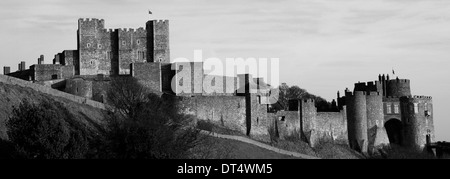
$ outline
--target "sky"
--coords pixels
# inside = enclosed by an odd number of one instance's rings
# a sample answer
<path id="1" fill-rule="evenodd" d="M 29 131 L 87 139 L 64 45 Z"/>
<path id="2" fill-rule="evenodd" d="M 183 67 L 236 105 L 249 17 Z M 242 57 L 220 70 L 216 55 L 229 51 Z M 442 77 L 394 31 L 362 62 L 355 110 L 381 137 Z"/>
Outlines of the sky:
<path id="1" fill-rule="evenodd" d="M 105 19 L 106 28 L 136 28 L 145 26 L 145 22 L 151 19 L 170 19 L 170 46 L 172 59 L 180 57 L 192 59 L 194 50 L 202 49 L 204 58 L 215 57 L 223 59 L 229 57 L 280 58 L 280 81 L 292 85 L 297 85 L 328 100 L 335 99 L 337 90 L 343 91 L 346 87 L 353 89 L 354 82 L 376 81 L 379 73 L 391 74 L 393 68 L 398 77 L 411 80 L 412 94 L 432 96 L 434 104 L 434 121 L 436 133 L 436 139 L 450 141 L 450 117 L 450 111 L 447 107 L 450 100 L 450 6 L 449 0 L 374 0 L 368 1 L 354 0 L 171 0 L 6 0 L 0 0 L 0 66 L 10 66 L 14 72 L 20 61 L 26 61 L 27 65 L 35 64 L 39 55 L 44 54 L 46 63 L 50 63 L 55 54 L 63 50 L 76 49 L 77 18 L 94 18 Z M 152 15 L 148 15 L 148 10 L 153 11 Z"/>

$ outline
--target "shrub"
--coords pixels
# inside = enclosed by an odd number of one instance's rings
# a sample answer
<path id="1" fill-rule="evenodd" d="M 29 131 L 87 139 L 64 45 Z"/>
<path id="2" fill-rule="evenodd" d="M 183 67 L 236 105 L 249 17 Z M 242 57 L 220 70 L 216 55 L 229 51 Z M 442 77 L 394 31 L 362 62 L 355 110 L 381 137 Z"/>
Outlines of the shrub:
<path id="1" fill-rule="evenodd" d="M 374 154 L 369 158 L 374 159 L 436 159 L 436 157 L 432 154 L 428 153 L 425 151 L 418 151 L 413 149 L 405 148 L 407 147 L 395 146 L 386 146 L 380 149 L 379 149 L 375 156 Z"/>
<path id="2" fill-rule="evenodd" d="M 16 151 L 21 157 L 31 159 L 62 159 L 83 158 L 88 150 L 88 142 L 86 137 L 86 133 L 74 119 L 74 118 L 61 103 L 55 101 L 51 101 L 44 100 L 37 104 L 24 100 L 18 107 L 14 107 L 12 116 L 6 124 L 8 131 L 7 133 L 10 140 Z"/>

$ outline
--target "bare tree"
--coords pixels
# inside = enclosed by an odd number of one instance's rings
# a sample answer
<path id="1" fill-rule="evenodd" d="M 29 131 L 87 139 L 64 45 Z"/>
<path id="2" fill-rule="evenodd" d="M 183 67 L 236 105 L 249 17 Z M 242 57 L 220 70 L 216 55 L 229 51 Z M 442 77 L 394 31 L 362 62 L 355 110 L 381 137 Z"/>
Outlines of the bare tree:
<path id="1" fill-rule="evenodd" d="M 114 108 L 108 112 L 108 117 L 107 115 L 109 131 L 107 135 L 108 146 L 111 158 L 128 159 L 137 159 L 168 158 L 172 159 L 177 158 L 189 158 L 191 149 L 197 145 L 199 141 L 199 131 L 192 127 L 186 126 L 186 122 L 189 118 L 179 113 L 177 107 L 177 101 L 176 97 L 170 96 L 159 96 L 152 93 L 140 84 L 137 80 L 132 77 L 117 77 L 112 79 L 110 88 L 108 94 L 108 100 Z"/>

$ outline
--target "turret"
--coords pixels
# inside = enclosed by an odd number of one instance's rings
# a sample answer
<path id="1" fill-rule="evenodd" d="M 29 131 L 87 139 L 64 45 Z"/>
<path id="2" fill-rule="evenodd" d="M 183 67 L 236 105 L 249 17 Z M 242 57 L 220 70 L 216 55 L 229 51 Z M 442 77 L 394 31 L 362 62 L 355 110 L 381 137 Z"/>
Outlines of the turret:
<path id="1" fill-rule="evenodd" d="M 38 59 L 38 64 L 43 64 L 44 62 L 44 55 L 40 55 L 40 57 Z"/>
<path id="2" fill-rule="evenodd" d="M 8 66 L 4 66 L 3 70 L 3 74 L 6 75 L 10 73 L 10 67 Z"/>
<path id="3" fill-rule="evenodd" d="M 26 70 L 26 65 L 25 61 L 21 61 L 21 63 L 19 63 L 19 67 L 18 71 L 22 71 Z"/>
<path id="4" fill-rule="evenodd" d="M 410 81 L 411 80 L 403 79 L 397 79 L 399 78 L 387 81 L 387 88 L 386 93 L 387 91 L 387 96 L 399 97 L 406 96 L 411 96 Z"/>
<path id="5" fill-rule="evenodd" d="M 346 98 L 348 126 L 348 136 L 350 147 L 354 149 L 363 153 L 368 153 L 368 140 L 367 123 L 367 119 L 366 92 L 362 91 L 355 91 L 353 95 L 349 94 Z"/>
<path id="6" fill-rule="evenodd" d="M 389 140 L 386 131 L 383 126 L 384 122 L 383 99 L 383 95 L 378 92 L 369 92 L 366 97 L 367 119 L 368 144 L 368 149 L 369 153 L 377 152 L 376 148 L 384 146 L 389 144 Z"/>

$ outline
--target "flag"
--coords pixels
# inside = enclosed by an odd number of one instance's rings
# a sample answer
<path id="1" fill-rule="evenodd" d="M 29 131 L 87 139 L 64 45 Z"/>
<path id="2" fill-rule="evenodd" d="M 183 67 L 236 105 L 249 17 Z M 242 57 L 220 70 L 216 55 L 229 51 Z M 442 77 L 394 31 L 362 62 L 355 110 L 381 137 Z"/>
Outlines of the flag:
<path id="1" fill-rule="evenodd" d="M 148 13 L 149 11 L 149 14 L 153 14 L 152 13 L 149 9 Z"/>
<path id="2" fill-rule="evenodd" d="M 395 74 L 395 72 L 393 68 L 392 72 L 394 76 Z"/>

